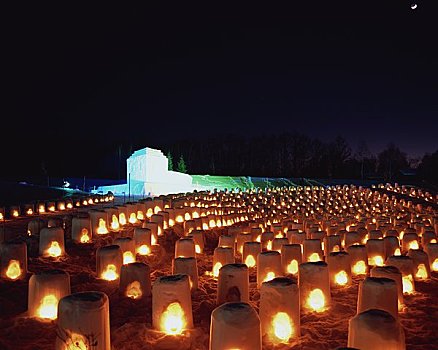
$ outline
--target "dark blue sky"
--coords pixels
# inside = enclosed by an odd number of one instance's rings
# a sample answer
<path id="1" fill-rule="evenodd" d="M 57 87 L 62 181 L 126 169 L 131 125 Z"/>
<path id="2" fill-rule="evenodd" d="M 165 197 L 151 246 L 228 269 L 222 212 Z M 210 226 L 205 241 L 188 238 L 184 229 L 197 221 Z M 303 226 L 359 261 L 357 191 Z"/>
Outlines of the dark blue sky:
<path id="1" fill-rule="evenodd" d="M 238 8 L 234 5 L 206 7 L 167 4 L 161 8 L 143 7 L 78 6 L 64 3 L 59 7 L 21 6 L 4 12 L 7 30 L 3 53 L 6 58 L 3 81 L 6 88 L 5 109 L 11 128 L 1 144 L 6 148 L 11 138 L 21 147 L 29 147 L 34 150 L 28 160 L 32 164 L 54 158 L 74 159 L 78 167 L 90 166 L 91 159 L 114 149 L 118 143 L 133 141 L 149 145 L 164 144 L 203 133 L 217 134 L 227 132 L 248 135 L 297 131 L 327 141 L 341 134 L 355 147 L 363 139 L 374 153 L 380 151 L 391 141 L 412 157 L 437 150 L 438 78 L 438 58 L 436 21 L 438 5 L 436 0 L 420 0 L 416 10 L 411 10 L 409 1 L 399 0 L 373 1 L 306 1 L 288 7 L 273 6 Z M 16 159 L 8 154 L 6 160 Z M 43 146 L 35 151 L 37 143 Z"/>

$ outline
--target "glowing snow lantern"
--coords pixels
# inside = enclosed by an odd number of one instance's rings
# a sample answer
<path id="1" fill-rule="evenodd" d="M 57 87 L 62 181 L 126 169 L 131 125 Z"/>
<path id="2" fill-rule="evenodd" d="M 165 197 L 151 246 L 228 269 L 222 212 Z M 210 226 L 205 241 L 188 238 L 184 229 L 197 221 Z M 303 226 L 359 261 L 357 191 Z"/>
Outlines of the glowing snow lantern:
<path id="1" fill-rule="evenodd" d="M 133 238 L 135 243 L 136 251 L 137 254 L 142 255 L 149 255 L 151 252 L 151 230 L 146 228 L 140 228 L 136 227 L 134 230 Z"/>
<path id="2" fill-rule="evenodd" d="M 352 274 L 357 275 L 364 275 L 367 273 L 368 269 L 368 260 L 367 253 L 365 245 L 352 245 L 347 248 L 347 252 L 350 254 L 351 268 Z"/>
<path id="3" fill-rule="evenodd" d="M 340 252 L 341 248 L 341 236 L 339 235 L 332 235 L 330 236 L 326 236 L 324 239 L 324 252 L 325 256 L 327 256 L 332 252 Z"/>
<path id="4" fill-rule="evenodd" d="M 60 227 L 47 227 L 40 230 L 39 245 L 39 255 L 45 257 L 59 257 L 65 254 L 64 237 L 64 230 Z"/>
<path id="5" fill-rule="evenodd" d="M 300 244 L 286 244 L 282 246 L 281 253 L 281 259 L 283 271 L 284 274 L 288 274 L 297 275 L 298 273 L 298 267 L 302 260 L 302 253 Z"/>
<path id="6" fill-rule="evenodd" d="M 29 316 L 52 320 L 57 318 L 58 304 L 59 300 L 63 297 L 70 294 L 70 278 L 68 273 L 61 270 L 48 270 L 32 275 L 29 280 L 28 303 L 28 312 Z"/>
<path id="7" fill-rule="evenodd" d="M 135 262 L 136 256 L 135 258 L 136 252 L 135 242 L 132 238 L 128 237 L 119 237 L 114 240 L 112 244 L 119 245 L 122 252 L 123 260 L 123 264 L 128 264 L 134 262 Z"/>
<path id="8" fill-rule="evenodd" d="M 196 258 L 194 257 L 178 257 L 172 260 L 172 274 L 185 274 L 189 276 L 190 280 L 190 286 L 192 291 L 198 289 L 198 272 Z"/>
<path id="9" fill-rule="evenodd" d="M 27 227 L 27 234 L 30 236 L 39 234 L 40 230 L 45 226 L 45 222 L 43 220 L 39 219 L 29 220 Z"/>
<path id="10" fill-rule="evenodd" d="M 10 208 L 10 215 L 12 218 L 16 218 L 16 217 L 20 216 L 20 208 L 18 206 L 14 206 Z"/>
<path id="11" fill-rule="evenodd" d="M 419 238 L 417 234 L 415 233 L 405 233 L 402 240 L 402 252 L 408 252 L 409 249 L 419 249 Z"/>
<path id="12" fill-rule="evenodd" d="M 156 279 L 152 286 L 152 324 L 154 328 L 169 335 L 176 335 L 180 334 L 186 329 L 193 328 L 193 323 L 192 308 L 189 276 L 185 274 L 178 274 L 176 275 L 163 276 Z"/>
<path id="13" fill-rule="evenodd" d="M 281 250 L 282 246 L 289 243 L 288 239 L 283 237 L 281 238 L 274 238 L 274 240 L 272 242 L 272 250 L 276 251 L 281 252 Z"/>
<path id="14" fill-rule="evenodd" d="M 394 236 L 386 236 L 383 238 L 384 244 L 385 258 L 388 258 L 389 256 L 396 255 L 401 255 L 400 249 L 399 242 L 398 238 Z"/>
<path id="15" fill-rule="evenodd" d="M 58 307 L 58 318 L 57 322 L 58 328 L 55 346 L 55 350 L 64 350 L 69 349 L 86 350 L 90 349 L 97 350 L 106 350 L 111 349 L 110 336 L 109 305 L 109 301 L 108 297 L 105 293 L 96 291 L 83 292 L 71 294 L 62 298 L 59 302 Z"/>
<path id="16" fill-rule="evenodd" d="M 24 279 L 27 273 L 27 246 L 25 242 L 3 242 L 0 246 L 0 276 L 5 279 L 14 281 Z"/>
<path id="17" fill-rule="evenodd" d="M 72 220 L 72 230 L 71 232 L 72 240 L 78 243 L 88 243 L 91 241 L 92 235 L 91 226 L 91 222 L 89 217 L 74 217 Z"/>
<path id="18" fill-rule="evenodd" d="M 58 203 L 57 201 L 56 207 L 58 211 L 64 211 L 66 209 L 66 205 L 64 201 L 59 201 Z"/>
<path id="19" fill-rule="evenodd" d="M 427 252 L 428 256 L 429 263 L 431 271 L 437 272 L 438 270 L 438 243 L 427 243 L 425 246 L 425 251 Z"/>
<path id="20" fill-rule="evenodd" d="M 409 249 L 408 253 L 407 255 L 412 258 L 413 262 L 414 268 L 413 276 L 415 281 L 429 279 L 431 273 L 427 253 L 422 250 L 416 249 Z"/>
<path id="21" fill-rule="evenodd" d="M 403 304 L 403 292 L 402 275 L 398 268 L 394 266 L 374 266 L 370 271 L 370 276 L 373 277 L 381 277 L 388 278 L 394 280 L 397 285 L 398 302 L 399 308 L 400 309 Z"/>
<path id="22" fill-rule="evenodd" d="M 214 309 L 211 314 L 210 333 L 209 350 L 232 350 L 236 349 L 243 350 L 262 350 L 261 326 L 259 316 L 254 308 L 247 303 L 241 302 L 230 302 L 221 305 Z"/>
<path id="23" fill-rule="evenodd" d="M 421 244 L 425 249 L 425 246 L 429 243 L 437 243 L 437 238 L 434 231 L 425 231 L 422 236 L 421 239 Z"/>
<path id="24" fill-rule="evenodd" d="M 195 246 L 195 253 L 198 254 L 202 254 L 204 251 L 205 241 L 204 232 L 201 230 L 193 230 L 189 235 L 188 237 L 192 238 L 194 240 Z"/>
<path id="25" fill-rule="evenodd" d="M 183 237 L 185 238 L 181 238 L 175 242 L 175 258 L 182 257 L 194 257 L 196 256 L 195 245 L 193 238 Z"/>
<path id="26" fill-rule="evenodd" d="M 249 273 L 248 266 L 245 264 L 232 263 L 234 264 L 227 264 L 222 267 L 219 272 L 217 292 L 217 305 L 228 302 L 249 302 Z"/>
<path id="27" fill-rule="evenodd" d="M 233 249 L 228 247 L 217 247 L 214 249 L 213 256 L 213 264 L 212 273 L 214 277 L 218 277 L 220 268 L 225 265 L 227 264 L 231 264 L 235 262 L 233 251 Z"/>
<path id="28" fill-rule="evenodd" d="M 384 241 L 380 239 L 369 239 L 366 243 L 367 254 L 368 260 L 368 265 L 375 266 L 383 266 L 384 264 L 384 258 L 385 254 Z"/>
<path id="29" fill-rule="evenodd" d="M 307 262 L 299 265 L 299 276 L 300 298 L 303 309 L 310 311 L 315 311 L 320 312 L 325 310 L 331 304 L 330 285 L 328 266 L 325 262 L 320 261 L 318 262 Z"/>
<path id="30" fill-rule="evenodd" d="M 350 231 L 346 233 L 345 238 L 344 246 L 347 247 L 351 246 L 352 245 L 357 245 L 362 244 L 362 239 L 360 234 L 356 231 Z"/>
<path id="31" fill-rule="evenodd" d="M 94 236 L 98 234 L 105 234 L 109 233 L 107 226 L 107 212 L 100 210 L 93 209 L 88 212 L 90 217 L 92 228 L 92 236 Z"/>
<path id="32" fill-rule="evenodd" d="M 196 229 L 196 223 L 195 221 L 190 219 L 191 220 L 188 220 L 184 221 L 183 226 L 183 231 L 185 236 L 189 235 L 190 233 Z"/>
<path id="33" fill-rule="evenodd" d="M 54 212 L 55 210 L 55 202 L 47 202 L 46 205 L 48 211 L 50 212 Z"/>
<path id="34" fill-rule="evenodd" d="M 378 309 L 370 309 L 358 314 L 349 320 L 348 335 L 348 346 L 351 347 L 363 350 L 406 350 L 404 331 L 398 320 L 391 313 Z"/>
<path id="35" fill-rule="evenodd" d="M 369 309 L 379 309 L 384 310 L 392 314 L 396 319 L 398 316 L 398 293 L 397 284 L 395 280 L 383 277 L 366 277 L 365 279 L 359 282 L 359 287 L 357 307 L 357 313 L 360 313 Z"/>
<path id="36" fill-rule="evenodd" d="M 98 278 L 104 279 L 110 281 L 114 281 L 119 279 L 121 267 L 123 264 L 123 258 L 122 251 L 119 245 L 108 245 L 110 246 L 99 247 L 96 252 L 96 271 Z"/>
<path id="37" fill-rule="evenodd" d="M 260 253 L 257 257 L 257 287 L 260 288 L 262 283 L 283 275 L 282 267 L 281 262 L 281 254 L 277 251 L 268 251 Z"/>
<path id="38" fill-rule="evenodd" d="M 30 216 L 34 214 L 34 208 L 33 204 L 28 204 L 24 206 L 24 211 L 26 215 Z"/>
<path id="39" fill-rule="evenodd" d="M 236 243 L 238 252 L 241 254 L 243 254 L 243 247 L 244 243 L 253 241 L 252 240 L 252 235 L 248 233 L 244 232 L 239 232 L 236 238 Z"/>
<path id="40" fill-rule="evenodd" d="M 260 242 L 244 242 L 243 247 L 242 262 L 245 264 L 250 268 L 252 268 L 256 266 L 256 262 L 258 254 L 262 252 L 262 247 Z"/>
<path id="41" fill-rule="evenodd" d="M 134 262 L 129 264 L 121 266 L 119 290 L 121 294 L 132 299 L 139 299 L 151 295 L 151 289 L 150 268 L 148 265 L 141 262 Z"/>
<path id="42" fill-rule="evenodd" d="M 306 234 L 303 232 L 301 232 L 297 229 L 291 229 L 293 230 L 288 230 L 287 234 L 287 238 L 288 238 L 290 244 L 299 244 L 303 245 L 306 238 Z"/>
<path id="43" fill-rule="evenodd" d="M 260 292 L 260 305 L 259 312 L 261 324 L 262 336 L 266 338 L 269 342 L 274 344 L 283 343 L 289 343 L 292 339 L 300 336 L 300 312 L 299 289 L 297 283 L 290 278 L 282 277 L 278 277 L 262 284 Z"/>
<path id="44" fill-rule="evenodd" d="M 351 284 L 351 262 L 349 254 L 345 252 L 332 252 L 327 256 L 327 260 L 329 272 L 331 287 L 341 287 L 346 286 Z"/>
<path id="45" fill-rule="evenodd" d="M 265 232 L 263 232 L 261 236 L 262 250 L 267 251 L 265 250 L 269 251 L 272 250 L 272 244 L 273 240 L 275 237 L 273 232 L 267 231 Z"/>
<path id="46" fill-rule="evenodd" d="M 322 242 L 318 239 L 305 239 L 303 245 L 303 261 L 308 262 L 313 262 L 322 261 L 323 259 L 323 253 L 321 243 Z"/>
<path id="47" fill-rule="evenodd" d="M 414 265 L 413 260 L 410 256 L 390 256 L 386 261 L 386 265 L 390 266 L 394 266 L 398 268 L 402 275 L 403 294 L 410 294 L 415 291 L 415 287 L 413 275 L 414 275 Z"/>

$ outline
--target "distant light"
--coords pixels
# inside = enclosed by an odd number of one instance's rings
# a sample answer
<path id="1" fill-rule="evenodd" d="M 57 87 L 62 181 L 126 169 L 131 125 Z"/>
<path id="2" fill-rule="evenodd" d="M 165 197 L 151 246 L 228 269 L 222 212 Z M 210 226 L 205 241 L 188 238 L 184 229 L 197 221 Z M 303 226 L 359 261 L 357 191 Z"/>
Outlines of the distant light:
<path id="1" fill-rule="evenodd" d="M 414 4 L 411 4 L 411 9 L 415 10 L 417 8 L 417 4 L 416 3 L 412 3 Z"/>

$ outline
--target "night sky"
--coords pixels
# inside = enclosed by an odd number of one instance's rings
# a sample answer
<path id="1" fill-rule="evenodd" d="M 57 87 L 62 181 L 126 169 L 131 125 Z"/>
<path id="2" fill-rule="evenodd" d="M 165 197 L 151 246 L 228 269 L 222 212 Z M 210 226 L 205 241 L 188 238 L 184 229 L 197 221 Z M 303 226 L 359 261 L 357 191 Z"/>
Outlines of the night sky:
<path id="1" fill-rule="evenodd" d="M 143 147 L 165 145 L 184 138 L 196 138 L 206 134 L 232 133 L 247 136 L 294 131 L 329 141 L 338 135 L 344 136 L 354 149 L 361 140 L 366 141 L 372 152 L 379 152 L 392 141 L 410 156 L 417 157 L 437 149 L 438 116 L 438 0 L 417 0 L 418 8 L 411 10 L 411 2 L 402 0 L 369 1 L 304 1 L 301 5 L 295 1 L 287 7 L 253 6 L 238 8 L 234 5 L 207 7 L 167 4 L 161 7 L 121 7 L 78 5 L 70 2 L 59 7 L 41 7 L 41 3 L 3 10 L 5 40 L 2 46 L 4 95 L 1 144 L 3 155 L 2 178 L 18 178 L 39 173 L 43 162 L 57 176 L 106 176 L 96 159 L 115 155 L 118 144 L 132 143 Z"/>

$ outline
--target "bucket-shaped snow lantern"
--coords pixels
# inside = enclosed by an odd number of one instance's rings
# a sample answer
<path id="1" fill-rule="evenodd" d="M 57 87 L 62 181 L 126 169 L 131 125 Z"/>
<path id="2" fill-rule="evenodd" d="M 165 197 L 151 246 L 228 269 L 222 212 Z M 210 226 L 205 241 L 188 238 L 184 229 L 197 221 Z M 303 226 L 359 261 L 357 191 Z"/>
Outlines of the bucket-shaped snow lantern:
<path id="1" fill-rule="evenodd" d="M 121 268 L 123 264 L 123 256 L 122 251 L 119 245 L 107 245 L 109 246 L 99 247 L 96 252 L 96 271 L 97 277 L 105 280 L 112 281 L 119 279 L 120 275 Z"/>
<path id="2" fill-rule="evenodd" d="M 109 233 L 108 226 L 108 222 L 107 213 L 103 210 L 99 210 L 93 209 L 89 211 L 92 229 L 92 235 L 94 236 L 102 234 L 107 234 Z"/>
<path id="3" fill-rule="evenodd" d="M 288 344 L 292 339 L 300 336 L 300 298 L 298 284 L 290 278 L 282 277 L 278 277 L 270 281 L 263 283 L 260 290 L 260 304 L 259 311 L 262 333 L 262 337 L 266 337 L 269 342 L 274 344 L 283 343 Z"/>
<path id="4" fill-rule="evenodd" d="M 327 263 L 321 261 L 316 262 L 307 262 L 299 265 L 299 277 L 300 299 L 301 305 L 304 310 L 321 312 L 325 310 L 331 303 L 330 284 L 328 267 Z"/>
<path id="5" fill-rule="evenodd" d="M 303 245 L 306 238 L 306 234 L 303 232 L 301 232 L 297 229 L 291 229 L 293 230 L 288 230 L 287 234 L 287 238 L 288 238 L 290 244 L 299 244 Z"/>
<path id="6" fill-rule="evenodd" d="M 140 255 L 149 255 L 151 252 L 151 230 L 146 228 L 142 228 L 136 227 L 134 230 L 133 238 L 135 243 L 136 253 Z"/>
<path id="7" fill-rule="evenodd" d="M 302 250 L 300 244 L 286 244 L 282 246 L 281 255 L 281 259 L 283 271 L 284 275 L 290 274 L 296 276 L 298 275 L 298 267 L 300 263 L 301 265 L 302 259 Z"/>
<path id="8" fill-rule="evenodd" d="M 78 243 L 90 243 L 92 239 L 92 236 L 91 221 L 89 217 L 75 217 L 73 218 L 72 219 L 72 240 Z"/>
<path id="9" fill-rule="evenodd" d="M 185 274 L 178 274 L 158 277 L 152 285 L 152 324 L 153 328 L 170 335 L 175 335 L 180 334 L 186 329 L 193 328 L 192 306 L 189 276 Z"/>
<path id="10" fill-rule="evenodd" d="M 332 235 L 324 237 L 324 252 L 325 256 L 327 256 L 332 252 L 340 252 L 342 247 L 341 242 L 341 236 L 339 235 Z"/>
<path id="11" fill-rule="evenodd" d="M 398 320 L 390 313 L 386 311 L 378 309 L 370 309 L 358 314 L 349 320 L 348 335 L 348 346 L 362 350 L 406 350 L 404 331 Z"/>
<path id="12" fill-rule="evenodd" d="M 190 279 L 190 285 L 192 291 L 198 289 L 198 275 L 197 262 L 195 257 L 176 257 L 172 262 L 172 274 L 187 274 Z"/>
<path id="13" fill-rule="evenodd" d="M 27 246 L 25 242 L 3 242 L 0 246 L 0 269 L 1 277 L 7 280 L 11 280 L 12 281 L 24 279 L 26 278 L 27 270 Z"/>
<path id="14" fill-rule="evenodd" d="M 191 219 L 191 220 L 184 221 L 183 226 L 183 231 L 185 236 L 189 235 L 190 233 L 196 229 L 196 225 L 195 221 Z"/>
<path id="15" fill-rule="evenodd" d="M 400 309 L 403 304 L 403 292 L 402 275 L 398 268 L 394 266 L 374 266 L 370 271 L 370 276 L 373 277 L 378 277 L 383 278 L 381 277 L 392 279 L 396 282 L 397 286 L 398 301 L 399 309 Z"/>
<path id="16" fill-rule="evenodd" d="M 392 236 L 385 236 L 383 239 L 384 243 L 385 259 L 393 255 L 401 255 L 401 251 L 399 243 L 398 237 Z"/>
<path id="17" fill-rule="evenodd" d="M 408 254 L 407 254 L 413 261 L 413 267 L 414 269 L 413 274 L 414 280 L 419 281 L 425 280 L 430 278 L 431 272 L 427 253 L 422 250 L 418 249 L 409 249 Z"/>
<path id="18" fill-rule="evenodd" d="M 361 244 L 362 245 L 351 245 L 346 249 L 350 256 L 351 270 L 353 275 L 366 275 L 368 270 L 368 258 L 367 253 L 366 246 Z"/>
<path id="19" fill-rule="evenodd" d="M 58 310 L 58 304 L 61 298 L 70 294 L 70 277 L 68 273 L 64 271 L 55 269 L 56 270 L 48 270 L 34 274 L 29 278 L 28 297 L 28 315 L 31 317 L 36 317 L 47 320 L 53 320 L 57 318 Z"/>
<path id="20" fill-rule="evenodd" d="M 360 234 L 356 231 L 348 231 L 345 236 L 344 246 L 347 250 L 349 246 L 354 245 L 358 245 L 362 244 L 362 239 Z"/>
<path id="21" fill-rule="evenodd" d="M 204 231 L 200 230 L 193 230 L 188 236 L 188 237 L 193 239 L 195 244 L 195 250 L 196 254 L 203 254 L 205 245 L 205 242 Z"/>
<path id="22" fill-rule="evenodd" d="M 159 236 L 163 235 L 164 231 L 163 225 L 164 221 L 164 217 L 162 215 L 158 214 L 153 214 L 150 219 L 150 223 L 155 223 L 158 225 L 157 228 L 157 232 L 158 236 Z"/>
<path id="23" fill-rule="evenodd" d="M 221 235 L 220 237 L 219 235 L 218 247 L 228 247 L 232 249 L 233 250 L 233 254 L 234 256 L 235 248 L 235 237 L 232 235 Z"/>
<path id="24" fill-rule="evenodd" d="M 228 264 L 234 263 L 235 261 L 233 250 L 232 248 L 228 247 L 223 247 L 219 246 L 214 249 L 213 256 L 213 260 L 212 273 L 214 277 L 218 277 L 220 268 L 225 265 Z"/>
<path id="25" fill-rule="evenodd" d="M 151 289 L 150 268 L 147 264 L 140 262 L 136 262 L 121 266 L 120 279 L 119 290 L 121 294 L 127 297 L 134 299 L 139 299 L 151 295 Z"/>
<path id="26" fill-rule="evenodd" d="M 123 264 L 128 264 L 136 261 L 136 249 L 135 242 L 132 238 L 128 237 L 118 237 L 120 238 L 116 238 L 113 242 L 114 245 L 119 245 L 122 252 L 123 260 Z"/>
<path id="27" fill-rule="evenodd" d="M 44 221 L 40 219 L 33 219 L 28 222 L 27 229 L 27 234 L 30 236 L 38 235 L 41 229 L 45 227 L 46 225 Z"/>
<path id="28" fill-rule="evenodd" d="M 312 262 L 323 261 L 323 257 L 324 255 L 322 249 L 321 240 L 319 239 L 305 239 L 303 245 L 303 261 L 306 262 Z"/>
<path id="29" fill-rule="evenodd" d="M 386 265 L 390 266 L 394 266 L 398 268 L 402 275 L 403 291 L 404 294 L 411 294 L 415 291 L 414 274 L 414 266 L 413 259 L 408 256 L 400 255 L 402 256 L 392 256 L 388 257 L 386 261 Z"/>
<path id="30" fill-rule="evenodd" d="M 58 305 L 57 336 L 54 350 L 78 349 L 111 350 L 110 335 L 109 304 L 108 296 L 105 293 L 97 291 L 89 291 L 71 294 L 62 298 Z"/>
<path id="31" fill-rule="evenodd" d="M 402 252 L 408 252 L 410 248 L 411 249 L 419 249 L 420 247 L 419 242 L 419 238 L 417 234 L 415 233 L 406 233 L 403 235 L 402 242 Z"/>
<path id="32" fill-rule="evenodd" d="M 260 253 L 257 257 L 257 287 L 260 288 L 263 282 L 269 281 L 277 277 L 283 276 L 283 273 L 281 261 L 281 254 L 277 251 L 266 251 Z"/>
<path id="33" fill-rule="evenodd" d="M 368 260 L 368 265 L 373 266 L 382 266 L 384 265 L 385 257 L 385 252 L 384 241 L 381 239 L 368 239 L 366 243 L 367 254 Z"/>
<path id="34" fill-rule="evenodd" d="M 428 256 L 429 263 L 431 271 L 438 272 L 438 243 L 429 243 L 425 245 L 425 251 L 427 252 Z"/>
<path id="35" fill-rule="evenodd" d="M 62 227 L 49 227 L 41 229 L 39 239 L 39 255 L 45 257 L 59 257 L 65 255 L 64 231 Z"/>
<path id="36" fill-rule="evenodd" d="M 249 302 L 249 270 L 246 264 L 233 263 L 224 265 L 219 271 L 217 294 L 217 305 L 228 302 Z"/>
<path id="37" fill-rule="evenodd" d="M 384 310 L 392 314 L 396 319 L 398 316 L 398 290 L 396 281 L 392 279 L 383 277 L 366 277 L 365 279 L 359 282 L 359 286 L 357 308 L 357 313 L 360 313 L 369 309 L 379 309 Z"/>
<path id="38" fill-rule="evenodd" d="M 244 243 L 253 241 L 252 240 L 252 235 L 249 233 L 242 232 L 237 234 L 236 241 L 237 249 L 240 254 L 243 254 L 243 247 Z"/>
<path id="39" fill-rule="evenodd" d="M 258 253 L 259 254 L 262 250 L 262 246 L 260 242 L 244 242 L 243 247 L 242 262 L 248 266 L 250 268 L 252 268 L 256 266 Z"/>
<path id="40" fill-rule="evenodd" d="M 230 350 L 234 349 L 245 350 L 261 350 L 262 346 L 261 327 L 259 315 L 253 307 L 247 303 L 241 302 L 230 302 L 221 305 L 214 309 L 211 314 L 209 350 Z"/>
<path id="41" fill-rule="evenodd" d="M 280 238 L 276 237 L 277 238 L 274 238 L 272 245 L 272 250 L 277 251 L 281 253 L 281 249 L 283 245 L 289 244 L 289 243 L 288 239 L 284 237 Z"/>
<path id="42" fill-rule="evenodd" d="M 349 254 L 346 252 L 331 252 L 327 257 L 327 261 L 328 265 L 330 281 L 331 287 L 341 287 L 350 285 L 352 280 L 351 275 L 351 262 Z"/>
<path id="43" fill-rule="evenodd" d="M 196 257 L 195 243 L 193 239 L 194 238 L 185 237 L 181 238 L 175 242 L 175 258 L 181 257 L 185 257 L 187 258 L 192 257 Z"/>
<path id="44" fill-rule="evenodd" d="M 265 231 L 267 232 L 263 232 L 261 236 L 262 250 L 264 251 L 268 251 L 272 250 L 272 244 L 275 237 L 274 233 L 270 231 Z"/>

